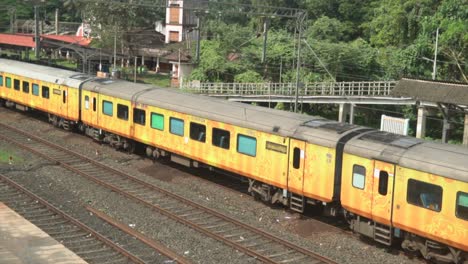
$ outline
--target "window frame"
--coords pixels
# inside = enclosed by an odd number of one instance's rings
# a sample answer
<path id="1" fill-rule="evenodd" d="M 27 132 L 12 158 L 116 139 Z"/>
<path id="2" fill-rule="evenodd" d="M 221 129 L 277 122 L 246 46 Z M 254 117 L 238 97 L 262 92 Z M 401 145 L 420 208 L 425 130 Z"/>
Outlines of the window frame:
<path id="1" fill-rule="evenodd" d="M 35 83 L 33 83 L 32 86 L 32 95 L 37 96 L 39 96 L 40 90 L 39 92 L 40 88 L 39 85 Z"/>
<path id="2" fill-rule="evenodd" d="M 67 92 L 68 91 L 64 90 L 62 92 L 62 100 L 63 104 L 66 104 L 67 102 Z"/>
<path id="3" fill-rule="evenodd" d="M 11 89 L 12 87 L 12 83 L 11 79 L 13 78 L 6 76 L 5 77 L 5 87 Z"/>
<path id="4" fill-rule="evenodd" d="M 30 88 L 29 90 L 30 86 L 30 83 L 27 81 L 22 81 L 22 89 L 23 93 L 25 93 L 29 94 Z"/>
<path id="5" fill-rule="evenodd" d="M 97 101 L 96 97 L 93 97 L 93 111 L 96 112 L 97 110 Z"/>
<path id="6" fill-rule="evenodd" d="M 252 157 L 256 157 L 257 151 L 257 138 L 243 134 L 239 134 L 241 133 L 237 134 L 237 144 L 236 149 L 238 153 L 246 155 Z M 248 152 L 245 152 L 241 151 L 240 146 L 241 148 L 240 140 L 241 142 L 241 137 L 246 138 L 244 139 L 252 140 L 252 138 L 255 142 L 255 151 L 252 156 L 252 154 Z"/>
<path id="7" fill-rule="evenodd" d="M 364 190 L 365 190 L 366 184 L 366 175 L 367 171 L 365 167 L 361 165 L 355 164 L 353 165 L 352 178 L 352 186 L 357 189 Z M 362 168 L 364 172 L 363 174 L 361 173 L 357 175 L 363 175 L 363 182 L 362 189 L 360 186 L 356 186 L 355 183 L 355 177 L 358 172 L 356 172 L 357 169 L 361 169 Z"/>
<path id="8" fill-rule="evenodd" d="M 3 86 L 4 84 L 3 75 L 0 75 L 0 86 L 4 87 Z"/>
<path id="9" fill-rule="evenodd" d="M 102 100 L 102 113 L 105 115 L 112 117 L 113 115 L 113 102 L 105 100 Z M 110 104 L 111 108 L 110 107 L 111 111 L 110 113 L 106 113 L 106 109 L 107 109 L 109 108 L 105 106 Z"/>
<path id="10" fill-rule="evenodd" d="M 194 122 L 190 122 L 189 125 L 189 135 L 190 139 L 200 142 L 205 143 L 206 141 L 206 125 Z M 196 133 L 196 134 L 193 133 L 197 132 Z"/>
<path id="11" fill-rule="evenodd" d="M 50 97 L 50 88 L 47 86 L 42 86 L 41 93 L 42 98 L 49 99 Z"/>
<path id="12" fill-rule="evenodd" d="M 117 118 L 123 120 L 128 121 L 129 119 L 129 106 L 122 104 L 117 103 Z"/>
<path id="13" fill-rule="evenodd" d="M 14 90 L 19 91 L 21 90 L 21 81 L 17 79 L 13 79 L 13 86 Z"/>
<path id="14" fill-rule="evenodd" d="M 231 141 L 231 132 L 228 130 L 220 129 L 222 128 L 213 127 L 212 130 L 212 145 L 223 149 L 229 150 L 231 145 L 230 143 Z M 221 142 L 215 142 L 218 140 L 220 141 L 223 136 L 224 135 L 218 136 L 219 133 L 223 133 L 226 132 L 227 134 L 227 145 L 226 147 L 222 146 Z"/>
<path id="15" fill-rule="evenodd" d="M 300 159 L 301 149 L 298 147 L 294 147 L 293 150 L 293 168 L 296 169 L 300 169 L 300 164 L 301 164 L 300 160 L 302 159 Z"/>
<path id="16" fill-rule="evenodd" d="M 380 170 L 379 174 L 378 189 L 378 193 L 383 196 L 386 196 L 388 193 L 389 174 L 387 171 L 381 170 Z M 385 192 L 383 192 L 382 183 L 382 182 L 384 178 L 386 178 L 385 185 Z M 383 177 L 382 173 L 383 175 L 384 172 L 386 175 L 387 176 Z"/>
<path id="17" fill-rule="evenodd" d="M 89 106 L 90 102 L 89 98 L 90 99 L 88 95 L 85 95 L 84 100 L 84 106 L 85 110 L 89 110 L 90 107 Z"/>
<path id="18" fill-rule="evenodd" d="M 174 117 L 170 117 L 169 120 L 169 131 L 171 134 L 183 137 L 185 134 L 185 123 L 183 119 L 178 118 Z M 173 121 L 180 122 L 182 125 L 182 134 L 177 133 L 177 131 L 173 131 Z"/>
<path id="19" fill-rule="evenodd" d="M 466 218 L 460 216 L 459 213 L 459 200 L 461 196 L 461 194 L 466 195 L 468 198 L 468 193 L 462 192 L 463 191 L 458 191 L 457 193 L 456 200 L 455 213 L 456 217 L 462 220 L 468 221 L 468 216 L 467 214 Z M 468 207 L 467 208 L 468 210 Z"/>
<path id="20" fill-rule="evenodd" d="M 442 211 L 443 199 L 443 190 L 442 186 L 422 181 L 410 178 L 409 178 L 407 182 L 407 186 L 406 201 L 407 203 L 418 207 L 436 212 L 440 212 Z M 423 186 L 415 186 L 415 188 L 410 188 L 410 182 L 413 182 L 418 185 L 427 185 L 424 187 L 434 187 L 439 189 L 440 191 L 440 199 L 439 208 L 431 208 L 431 206 L 425 206 L 421 200 L 421 204 L 418 202 L 414 202 L 414 200 L 408 198 L 412 197 L 410 198 L 416 197 L 416 201 L 422 199 L 420 198 L 421 194 L 425 193 L 427 193 L 422 191 L 424 191 Z M 411 195 L 410 197 L 410 192 L 411 190 L 411 194 L 415 193 L 414 190 L 418 190 L 419 191 L 419 195 L 417 196 Z"/>
<path id="21" fill-rule="evenodd" d="M 133 123 L 136 124 L 143 126 L 146 126 L 146 110 L 138 108 L 133 108 Z M 143 116 L 144 118 L 142 122 L 141 119 L 137 119 L 137 113 L 139 118 L 140 117 Z"/>
<path id="22" fill-rule="evenodd" d="M 164 115 L 162 114 L 157 113 L 153 112 L 151 112 L 150 119 L 151 117 L 150 124 L 151 128 L 162 131 L 164 131 L 165 125 Z M 161 117 L 162 121 L 162 127 L 158 127 L 154 124 L 153 123 L 153 116 L 156 116 Z"/>

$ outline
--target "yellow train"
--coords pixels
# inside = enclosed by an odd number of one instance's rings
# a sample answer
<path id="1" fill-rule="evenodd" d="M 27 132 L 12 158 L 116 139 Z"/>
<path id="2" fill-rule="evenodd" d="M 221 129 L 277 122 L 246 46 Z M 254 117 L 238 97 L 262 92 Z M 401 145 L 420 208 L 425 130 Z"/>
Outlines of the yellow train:
<path id="1" fill-rule="evenodd" d="M 303 212 L 306 206 L 315 205 L 323 206 L 328 214 L 337 215 L 343 213 L 354 231 L 387 245 L 398 243 L 406 250 L 419 253 L 427 259 L 468 264 L 468 148 L 439 144 L 315 117 L 241 104 L 159 88 L 153 86 L 87 76 L 73 72 L 8 60 L 0 58 L 0 103 L 24 110 L 34 109 L 47 113 L 51 122 L 55 125 L 69 130 L 75 128 L 96 140 L 108 143 L 115 148 L 131 151 L 139 144 L 145 146 L 147 155 L 153 158 L 166 157 L 177 163 L 194 167 L 204 166 L 247 177 L 249 192 L 266 202 L 281 203 L 298 212 Z"/>

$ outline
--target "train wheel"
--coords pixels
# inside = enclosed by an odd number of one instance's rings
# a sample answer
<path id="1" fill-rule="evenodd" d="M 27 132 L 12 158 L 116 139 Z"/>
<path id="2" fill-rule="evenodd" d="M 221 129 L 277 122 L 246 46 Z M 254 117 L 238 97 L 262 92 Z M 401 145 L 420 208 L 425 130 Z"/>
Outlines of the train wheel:
<path id="1" fill-rule="evenodd" d="M 56 127 L 58 127 L 59 123 L 57 116 L 49 114 L 48 116 L 49 122 L 53 124 Z"/>
<path id="2" fill-rule="evenodd" d="M 129 154 L 133 154 L 135 151 L 136 147 L 136 143 L 132 140 L 126 139 L 124 143 L 124 148 Z"/>

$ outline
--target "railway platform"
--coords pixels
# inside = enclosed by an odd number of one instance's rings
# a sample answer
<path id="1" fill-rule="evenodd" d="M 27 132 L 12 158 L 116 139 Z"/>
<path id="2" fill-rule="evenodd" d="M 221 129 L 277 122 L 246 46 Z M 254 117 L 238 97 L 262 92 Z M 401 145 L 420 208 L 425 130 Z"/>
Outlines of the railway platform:
<path id="1" fill-rule="evenodd" d="M 31 263 L 40 264 L 50 263 L 71 264 L 85 264 L 86 262 L 40 229 L 31 223 L 2 203 L 0 201 L 0 263 L 7 264 L 27 264 Z"/>

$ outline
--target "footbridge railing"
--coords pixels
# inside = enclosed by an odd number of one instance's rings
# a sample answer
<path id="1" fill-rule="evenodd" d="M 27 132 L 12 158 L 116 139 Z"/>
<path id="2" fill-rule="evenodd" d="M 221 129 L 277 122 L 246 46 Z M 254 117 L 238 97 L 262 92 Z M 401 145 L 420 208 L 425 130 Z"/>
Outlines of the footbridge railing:
<path id="1" fill-rule="evenodd" d="M 283 96 L 294 96 L 296 92 L 296 83 L 202 83 L 193 81 L 191 82 L 185 82 L 181 84 L 181 89 L 189 92 L 209 95 L 248 96 L 274 95 Z M 367 96 L 372 97 L 388 97 L 393 89 L 396 85 L 398 81 L 373 81 L 371 82 L 322 82 L 301 84 L 298 89 L 298 96 L 325 96 L 348 97 L 358 96 L 363 97 Z"/>

